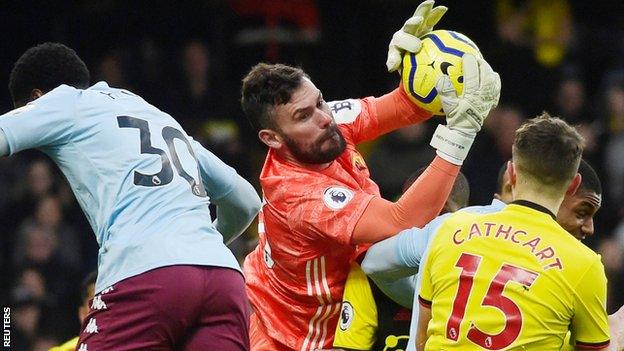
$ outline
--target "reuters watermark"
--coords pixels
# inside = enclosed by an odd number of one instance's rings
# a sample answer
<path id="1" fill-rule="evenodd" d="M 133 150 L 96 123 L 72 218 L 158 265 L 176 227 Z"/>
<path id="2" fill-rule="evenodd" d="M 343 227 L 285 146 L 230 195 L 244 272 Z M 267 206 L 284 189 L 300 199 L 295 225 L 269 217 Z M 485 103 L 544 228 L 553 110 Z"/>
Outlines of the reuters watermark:
<path id="1" fill-rule="evenodd" d="M 11 346 L 11 312 L 10 307 L 4 307 L 3 310 L 3 348 L 10 348 Z"/>

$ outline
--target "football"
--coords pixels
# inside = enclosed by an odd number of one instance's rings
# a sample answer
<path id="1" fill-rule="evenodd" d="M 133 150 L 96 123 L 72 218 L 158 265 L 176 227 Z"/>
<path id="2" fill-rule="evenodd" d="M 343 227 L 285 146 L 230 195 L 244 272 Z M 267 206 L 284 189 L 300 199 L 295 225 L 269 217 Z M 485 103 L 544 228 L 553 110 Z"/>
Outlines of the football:
<path id="1" fill-rule="evenodd" d="M 462 64 L 462 57 L 464 53 L 470 53 L 482 58 L 481 54 L 475 43 L 466 36 L 460 33 L 448 30 L 435 30 L 421 37 L 422 47 L 418 53 L 406 53 L 403 58 L 402 80 L 403 86 L 408 95 L 413 102 L 424 109 L 436 115 L 444 115 L 441 103 L 435 85 L 439 77 L 444 74 L 450 77 L 458 95 L 462 93 L 463 87 Z"/>

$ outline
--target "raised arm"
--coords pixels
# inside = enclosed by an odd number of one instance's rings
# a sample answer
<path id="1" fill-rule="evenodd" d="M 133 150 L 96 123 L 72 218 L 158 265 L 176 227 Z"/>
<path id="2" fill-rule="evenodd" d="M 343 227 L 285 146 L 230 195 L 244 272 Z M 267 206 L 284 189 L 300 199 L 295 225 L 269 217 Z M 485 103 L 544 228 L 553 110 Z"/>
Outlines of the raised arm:
<path id="1" fill-rule="evenodd" d="M 430 144 L 437 149 L 437 156 L 428 168 L 398 201 L 394 203 L 378 198 L 374 198 L 356 225 L 352 238 L 352 243 L 373 243 L 391 236 L 406 228 L 423 226 L 438 214 L 451 191 L 454 181 L 475 137 L 491 109 L 497 105 L 500 92 L 500 78 L 485 61 L 467 53 L 463 58 L 464 90 L 461 96 L 457 96 L 447 76 L 441 78 L 437 85 L 448 125 L 439 125 Z"/>

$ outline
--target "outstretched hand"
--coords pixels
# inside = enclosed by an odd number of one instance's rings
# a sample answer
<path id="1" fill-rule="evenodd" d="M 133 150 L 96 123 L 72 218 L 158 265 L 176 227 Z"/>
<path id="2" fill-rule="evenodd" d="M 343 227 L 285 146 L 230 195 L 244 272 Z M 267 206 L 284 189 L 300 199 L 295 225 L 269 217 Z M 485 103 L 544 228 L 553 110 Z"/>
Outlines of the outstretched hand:
<path id="1" fill-rule="evenodd" d="M 471 54 L 464 54 L 462 63 L 463 67 L 463 78 L 464 84 L 462 94 L 458 96 L 450 79 L 446 74 L 440 77 L 436 84 L 436 88 L 441 99 L 442 106 L 446 116 L 447 124 L 448 128 L 460 131 L 466 134 L 476 134 L 481 128 L 491 109 L 497 106 L 500 95 L 501 85 L 500 77 L 490 66 L 486 61 Z"/>
<path id="2" fill-rule="evenodd" d="M 419 37 L 431 31 L 435 25 L 439 22 L 442 17 L 447 10 L 447 7 L 443 6 L 434 7 L 434 0 L 428 0 L 421 3 L 417 8 L 412 16 L 407 20 L 399 31 L 395 32 L 390 42 L 386 64 L 388 72 L 393 72 L 401 69 L 403 56 L 405 52 L 415 53 L 419 51 L 422 45 Z"/>

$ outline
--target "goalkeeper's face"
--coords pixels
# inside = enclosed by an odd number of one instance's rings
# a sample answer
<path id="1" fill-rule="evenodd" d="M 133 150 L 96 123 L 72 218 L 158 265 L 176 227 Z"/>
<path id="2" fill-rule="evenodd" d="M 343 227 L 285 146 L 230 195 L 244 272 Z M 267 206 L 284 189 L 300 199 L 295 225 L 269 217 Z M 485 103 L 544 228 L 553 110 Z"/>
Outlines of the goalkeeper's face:
<path id="1" fill-rule="evenodd" d="M 277 127 L 277 133 L 282 145 L 280 145 L 284 153 L 302 163 L 313 164 L 323 164 L 333 161 L 345 150 L 346 142 L 333 118 L 329 107 L 323 99 L 322 94 L 309 79 L 304 79 L 301 85 L 293 94 L 290 101 L 285 104 L 276 106 L 274 110 L 274 116 Z"/>

